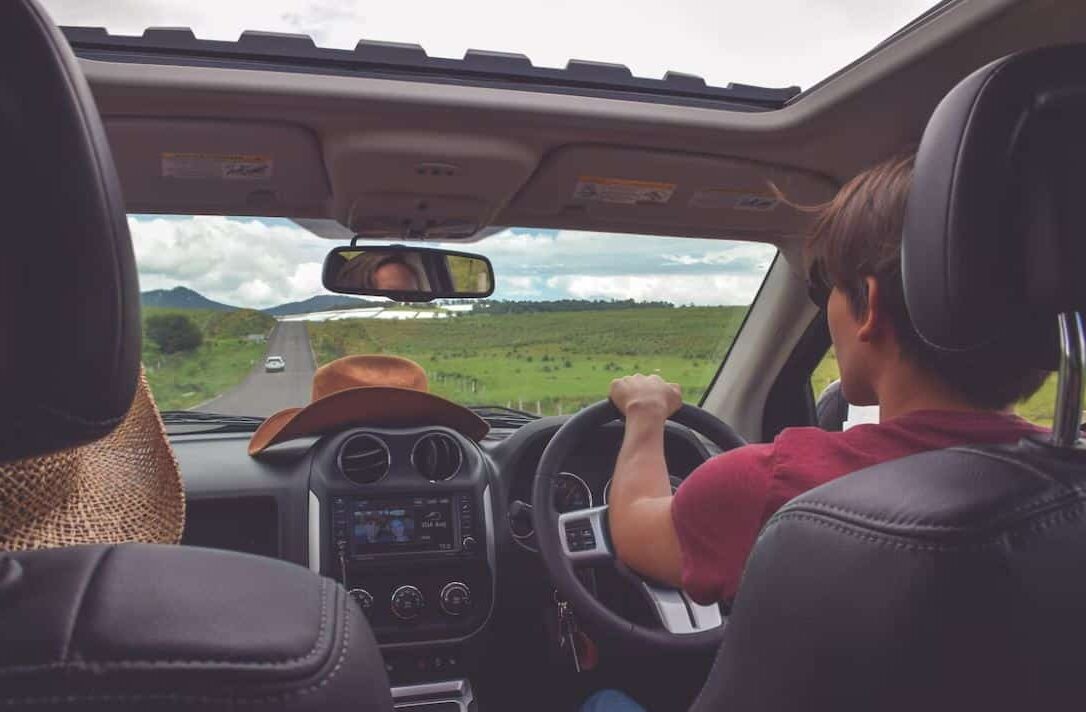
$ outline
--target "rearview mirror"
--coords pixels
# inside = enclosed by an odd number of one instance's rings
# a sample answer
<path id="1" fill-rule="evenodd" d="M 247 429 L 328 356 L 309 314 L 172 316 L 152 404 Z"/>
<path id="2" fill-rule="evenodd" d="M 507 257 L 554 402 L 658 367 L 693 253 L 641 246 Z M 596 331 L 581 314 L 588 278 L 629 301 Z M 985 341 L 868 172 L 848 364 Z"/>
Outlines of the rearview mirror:
<path id="1" fill-rule="evenodd" d="M 323 271 L 323 284 L 330 292 L 387 297 L 398 301 L 411 302 L 428 301 L 439 298 L 483 298 L 491 295 L 494 290 L 494 276 L 491 264 L 485 256 L 432 248 L 400 246 L 352 246 L 334 248 L 325 259 Z"/>

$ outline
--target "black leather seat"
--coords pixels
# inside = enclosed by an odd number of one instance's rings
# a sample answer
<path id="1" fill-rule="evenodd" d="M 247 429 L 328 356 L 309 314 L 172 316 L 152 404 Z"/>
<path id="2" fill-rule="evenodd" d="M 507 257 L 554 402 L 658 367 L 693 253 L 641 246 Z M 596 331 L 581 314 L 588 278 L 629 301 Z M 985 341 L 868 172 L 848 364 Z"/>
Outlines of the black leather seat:
<path id="1" fill-rule="evenodd" d="M 1086 218 L 1081 197 L 1086 159 L 1086 47 L 1049 48 L 999 60 L 970 76 L 951 92 L 934 113 L 920 145 L 903 242 L 903 268 L 909 311 L 920 335 L 939 348 L 979 353 L 995 344 L 1024 346 L 1041 363 L 1056 344 L 1040 335 L 1061 321 L 1064 353 L 1054 443 L 1025 441 L 1013 446 L 956 448 L 917 455 L 857 472 L 801 496 L 779 511 L 766 525 L 749 560 L 715 667 L 693 710 L 985 710 L 1079 709 L 1086 704 L 1082 646 L 1086 638 L 1086 455 L 1076 442 L 1081 411 L 1082 334 L 1080 310 L 1086 309 Z"/>
<path id="2" fill-rule="evenodd" d="M 392 710 L 389 684 L 378 648 L 364 617 L 338 584 L 287 562 L 224 552 L 182 547 L 131 544 L 79 547 L 0 554 L 0 709 L 105 709 Z M 5 0 L 0 3 L 0 137 L 7 179 L 0 194 L 0 394 L 0 464 L 85 443 L 107 434 L 126 414 L 135 390 L 140 355 L 139 292 L 124 208 L 110 154 L 91 94 L 65 41 L 33 0 Z"/>
<path id="3" fill-rule="evenodd" d="M 835 380 L 828 385 L 820 395 L 816 404 L 816 424 L 824 430 L 835 432 L 841 432 L 849 414 L 849 404 L 845 398 L 842 390 L 840 380 Z"/>

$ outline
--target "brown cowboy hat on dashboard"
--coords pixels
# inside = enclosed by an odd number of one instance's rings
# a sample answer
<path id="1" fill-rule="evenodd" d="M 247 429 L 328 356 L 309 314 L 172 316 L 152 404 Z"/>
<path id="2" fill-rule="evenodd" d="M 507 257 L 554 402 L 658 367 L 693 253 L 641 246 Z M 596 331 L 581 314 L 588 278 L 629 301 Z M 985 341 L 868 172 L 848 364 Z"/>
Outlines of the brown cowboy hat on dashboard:
<path id="1" fill-rule="evenodd" d="M 313 378 L 311 403 L 305 407 L 282 410 L 265 420 L 251 438 L 248 451 L 252 457 L 272 445 L 296 438 L 321 434 L 350 425 L 370 425 L 391 427 L 429 425 L 439 425 L 451 428 L 477 441 L 484 438 L 490 427 L 482 419 L 469 409 L 428 392 L 428 381 L 425 371 L 415 362 L 405 358 L 383 355 L 357 355 L 340 358 L 317 369 Z"/>

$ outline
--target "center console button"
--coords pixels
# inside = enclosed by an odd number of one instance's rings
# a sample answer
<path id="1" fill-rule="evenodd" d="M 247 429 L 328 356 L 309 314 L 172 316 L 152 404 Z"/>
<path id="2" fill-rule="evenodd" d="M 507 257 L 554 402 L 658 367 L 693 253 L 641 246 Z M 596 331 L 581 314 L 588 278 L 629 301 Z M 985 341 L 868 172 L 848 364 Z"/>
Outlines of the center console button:
<path id="1" fill-rule="evenodd" d="M 404 585 L 395 589 L 391 598 L 391 609 L 393 614 L 401 620 L 407 621 L 417 618 L 421 613 L 425 603 L 422 592 L 416 587 L 411 585 Z"/>
<path id="2" fill-rule="evenodd" d="M 468 552 L 474 551 L 477 545 L 477 540 L 471 536 L 467 536 L 462 539 L 462 547 L 463 551 Z"/>
<path id="3" fill-rule="evenodd" d="M 374 597 L 367 590 L 360 588 L 354 588 L 348 592 L 351 597 L 360 607 L 367 616 L 369 615 L 372 610 L 374 603 Z"/>
<path id="4" fill-rule="evenodd" d="M 468 611 L 472 604 L 470 588 L 465 584 L 461 582 L 450 582 L 443 587 L 440 593 L 440 604 L 441 608 L 447 615 L 454 616 L 458 616 Z"/>

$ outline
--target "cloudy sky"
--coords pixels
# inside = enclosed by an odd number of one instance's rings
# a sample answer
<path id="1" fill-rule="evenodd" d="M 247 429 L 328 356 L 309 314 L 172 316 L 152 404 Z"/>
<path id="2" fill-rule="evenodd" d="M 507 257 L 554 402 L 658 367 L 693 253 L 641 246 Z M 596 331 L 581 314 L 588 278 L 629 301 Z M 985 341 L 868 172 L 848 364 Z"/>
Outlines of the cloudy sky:
<path id="1" fill-rule="evenodd" d="M 749 304 L 776 252 L 771 246 L 739 242 L 515 229 L 496 234 L 465 248 L 489 256 L 497 273 L 496 299 L 610 299 L 665 300 L 683 304 Z M 187 286 L 216 301 L 260 309 L 325 293 L 320 282 L 321 265 L 326 252 L 337 243 L 315 236 L 288 220 L 247 218 L 130 216 L 142 290 Z"/>
<path id="2" fill-rule="evenodd" d="M 612 2 L 573 0 L 522 3 L 515 0 L 400 0 L 393 2 L 348 0 L 42 0 L 59 24 L 104 26 L 114 33 L 139 34 L 148 26 L 189 26 L 203 39 L 235 40 L 244 29 L 310 34 L 321 47 L 352 48 L 359 39 L 419 43 L 433 56 L 460 58 L 468 48 L 525 53 L 537 66 L 564 67 L 569 58 L 624 63 L 638 76 L 660 78 L 669 69 L 703 76 L 709 83 L 719 85 L 735 82 L 768 86 L 811 86 L 867 51 L 934 4 L 935 0 L 627 0 Z"/>
<path id="3" fill-rule="evenodd" d="M 867 51 L 932 5 L 935 0 L 700 0 L 593 2 L 562 0 L 526 3 L 513 0 L 401 0 L 394 2 L 348 0 L 42 0 L 57 22 L 67 25 L 104 26 L 114 33 L 139 35 L 148 26 L 187 26 L 204 39 L 234 40 L 246 29 L 309 34 L 324 47 L 352 48 L 359 39 L 420 43 L 431 56 L 460 58 L 468 48 L 525 53 L 537 66 L 562 67 L 572 58 L 627 64 L 636 76 L 659 78 L 669 69 L 699 75 L 715 86 L 735 82 L 768 86 L 811 86 Z M 516 299 L 591 298 L 665 299 L 679 303 L 745 304 L 752 298 L 773 255 L 772 248 L 752 244 L 540 231 L 508 231 L 471 246 L 493 259 L 498 278 L 497 297 Z M 218 301 L 261 308 L 322 293 L 319 267 L 330 244 L 285 220 L 137 216 L 130 218 L 144 290 L 186 285 Z"/>

